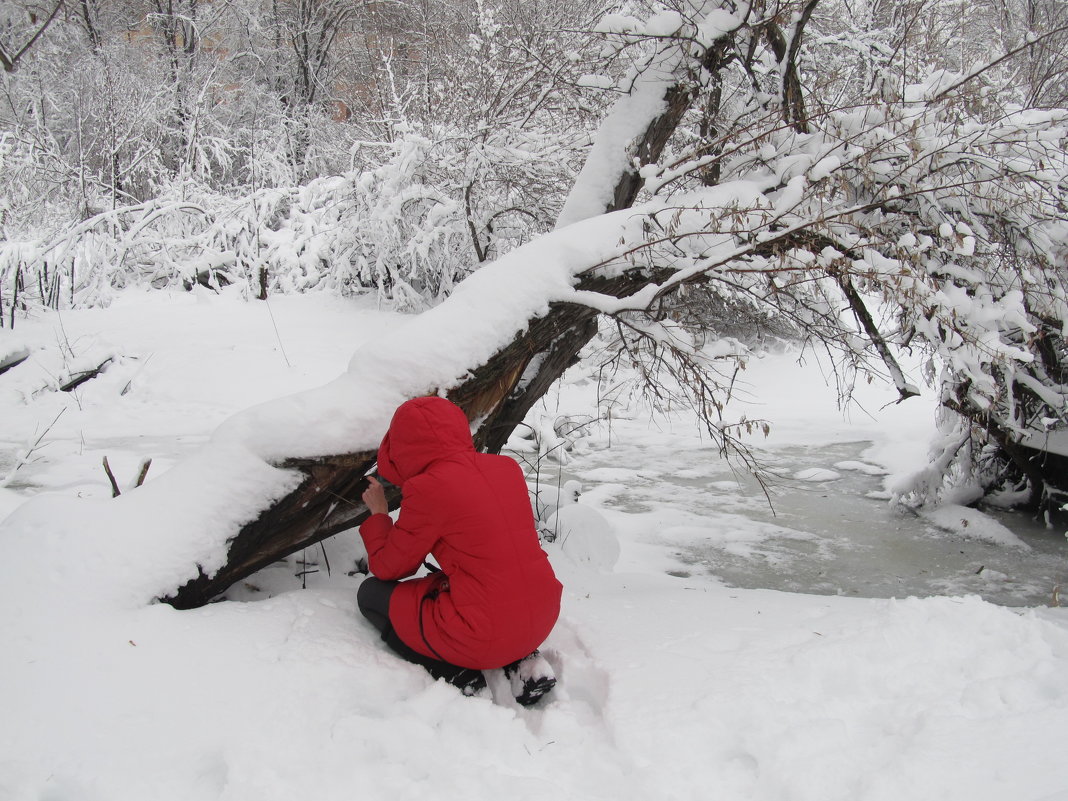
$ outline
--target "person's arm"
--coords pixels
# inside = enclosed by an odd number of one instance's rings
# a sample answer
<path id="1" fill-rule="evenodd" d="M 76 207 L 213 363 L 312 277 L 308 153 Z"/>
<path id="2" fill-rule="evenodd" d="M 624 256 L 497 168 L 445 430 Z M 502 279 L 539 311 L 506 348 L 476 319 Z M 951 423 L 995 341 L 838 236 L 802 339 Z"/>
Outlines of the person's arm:
<path id="1" fill-rule="evenodd" d="M 425 505 L 424 493 L 420 492 L 418 478 L 407 482 L 398 520 L 395 525 L 388 514 L 388 506 L 381 484 L 371 477 L 368 489 L 363 494 L 364 503 L 373 514 L 360 525 L 360 532 L 367 550 L 369 569 L 376 577 L 387 580 L 395 580 L 405 578 L 416 572 L 438 537 L 433 518 L 422 511 Z"/>

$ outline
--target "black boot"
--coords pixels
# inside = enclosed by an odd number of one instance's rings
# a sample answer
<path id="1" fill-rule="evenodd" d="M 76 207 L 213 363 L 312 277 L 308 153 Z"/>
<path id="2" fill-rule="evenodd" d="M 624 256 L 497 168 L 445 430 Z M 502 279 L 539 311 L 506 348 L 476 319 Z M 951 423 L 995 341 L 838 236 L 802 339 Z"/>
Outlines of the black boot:
<path id="1" fill-rule="evenodd" d="M 504 667 L 505 676 L 509 679 L 515 701 L 523 706 L 531 706 L 553 689 L 557 681 L 551 666 L 537 649 L 526 657 Z"/>
<path id="2" fill-rule="evenodd" d="M 487 686 L 487 681 L 481 670 L 460 667 L 440 662 L 436 664 L 426 665 L 427 670 L 433 678 L 442 680 L 460 689 L 463 695 L 471 697 Z"/>
<path id="3" fill-rule="evenodd" d="M 464 696 L 472 696 L 476 694 L 487 686 L 487 681 L 482 671 L 474 669 L 464 669 L 445 681 L 459 688 Z"/>

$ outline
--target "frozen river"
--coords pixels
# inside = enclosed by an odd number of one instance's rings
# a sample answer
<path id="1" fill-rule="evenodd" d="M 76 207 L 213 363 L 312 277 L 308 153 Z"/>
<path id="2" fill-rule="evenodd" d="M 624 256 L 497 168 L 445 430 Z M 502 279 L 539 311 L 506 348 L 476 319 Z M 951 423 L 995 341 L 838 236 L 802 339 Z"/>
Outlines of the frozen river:
<path id="1" fill-rule="evenodd" d="M 887 597 L 976 594 L 991 602 L 1011 606 L 1056 605 L 1062 584 L 1068 596 L 1068 520 L 1058 519 L 1051 528 L 1022 513 L 994 513 L 1027 547 L 1008 547 L 967 536 L 967 532 L 945 530 L 916 515 L 892 508 L 886 501 L 879 469 L 860 458 L 868 443 L 858 442 L 812 447 L 790 447 L 763 454 L 771 471 L 771 506 L 755 479 L 732 470 L 712 448 L 661 451 L 646 442 L 640 447 L 618 446 L 581 455 L 565 471 L 582 482 L 586 502 L 599 506 L 625 539 L 664 546 L 677 563 L 666 570 L 683 578 L 709 573 L 728 585 L 818 594 Z"/>

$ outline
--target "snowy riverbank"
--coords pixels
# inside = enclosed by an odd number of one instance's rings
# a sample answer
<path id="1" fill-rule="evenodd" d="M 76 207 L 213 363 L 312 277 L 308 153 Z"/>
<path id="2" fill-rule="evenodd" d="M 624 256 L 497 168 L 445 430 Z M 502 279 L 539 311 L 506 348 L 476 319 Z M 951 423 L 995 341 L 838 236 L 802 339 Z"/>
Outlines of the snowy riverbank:
<path id="1" fill-rule="evenodd" d="M 1068 616 L 1060 609 L 1005 609 L 968 596 L 886 601 L 728 588 L 703 571 L 682 571 L 671 529 L 700 527 L 743 558 L 767 541 L 749 503 L 723 483 L 708 487 L 720 514 L 704 516 L 652 481 L 639 511 L 612 505 L 620 487 L 668 470 L 695 483 L 710 478 L 705 446 L 684 418 L 651 420 L 621 408 L 611 436 L 627 441 L 627 458 L 613 460 L 605 429 L 590 437 L 583 503 L 602 510 L 620 538 L 621 556 L 611 572 L 574 562 L 554 543 L 547 547 L 567 588 L 563 617 L 545 649 L 562 679 L 551 700 L 527 711 L 514 706 L 495 675 L 483 697 L 468 699 L 390 655 L 355 610 L 354 535 L 336 537 L 316 554 L 306 589 L 281 566 L 255 580 L 283 591 L 270 599 L 246 586 L 233 593 L 256 602 L 224 602 L 187 613 L 110 596 L 102 581 L 131 569 L 130 552 L 151 552 L 153 531 L 116 533 L 139 546 L 128 552 L 87 552 L 78 535 L 78 508 L 114 503 L 100 460 L 106 455 L 120 483 L 132 481 L 141 457 L 153 457 L 149 483 L 195 450 L 222 420 L 256 402 L 327 382 L 344 369 L 355 346 L 395 325 L 397 316 L 325 296 L 277 297 L 267 305 L 205 294 L 128 293 L 112 308 L 23 321 L 0 335 L 30 347 L 33 357 L 0 379 L 0 517 L 17 510 L 28 495 L 53 497 L 60 527 L 20 527 L 18 513 L 0 528 L 4 562 L 0 576 L 0 797 L 15 799 L 371 799 L 757 799 L 761 801 L 948 799 L 1068 800 L 1068 772 L 1058 742 L 1068 723 Z M 847 420 L 829 403 L 818 368 L 797 371 L 790 359 L 771 355 L 746 372 L 761 403 L 749 415 L 774 422 L 769 444 L 780 450 L 869 441 L 861 462 L 896 474 L 914 467 L 930 430 L 929 406 L 880 408 L 880 387 L 864 390 L 869 416 L 854 411 Z M 47 389 L 65 369 L 111 357 L 107 371 L 68 394 Z M 550 401 L 571 412 L 586 388 L 576 383 Z"/>

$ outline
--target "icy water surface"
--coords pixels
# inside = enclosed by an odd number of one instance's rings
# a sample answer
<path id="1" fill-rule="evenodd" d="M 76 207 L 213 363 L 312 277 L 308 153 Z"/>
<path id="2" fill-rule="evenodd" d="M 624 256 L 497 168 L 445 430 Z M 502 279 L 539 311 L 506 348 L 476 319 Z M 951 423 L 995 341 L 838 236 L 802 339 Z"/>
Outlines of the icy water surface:
<path id="1" fill-rule="evenodd" d="M 883 498 L 869 497 L 884 489 L 878 469 L 860 460 L 867 443 L 857 442 L 810 448 L 786 448 L 767 456 L 774 477 L 771 492 L 773 509 L 754 479 L 735 472 L 711 449 L 693 449 L 683 453 L 619 447 L 580 456 L 566 470 L 582 483 L 587 502 L 628 513 L 613 520 L 624 535 L 666 546 L 680 563 L 673 575 L 712 574 L 730 586 L 822 594 L 885 597 L 976 594 L 991 602 L 1013 606 L 1058 604 L 1062 584 L 1068 598 L 1068 521 L 1058 519 L 1052 529 L 1024 514 L 1000 513 L 996 517 L 1031 547 L 1029 551 L 981 541 L 937 528 L 918 516 L 893 510 Z"/>

